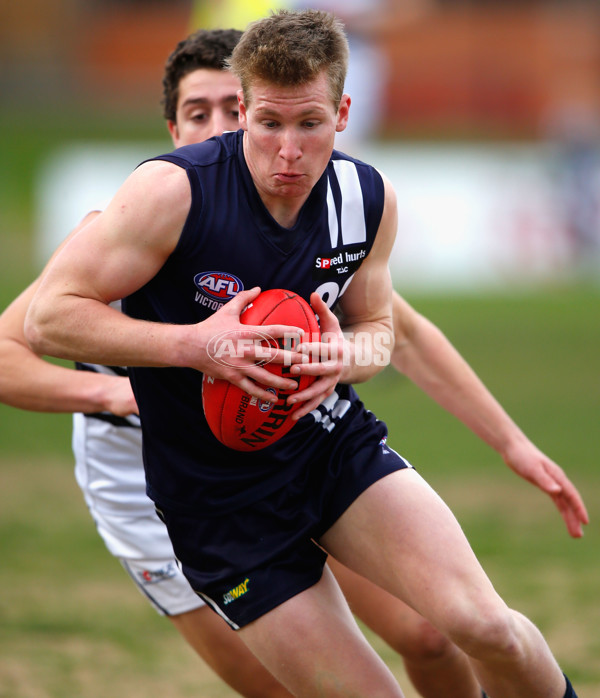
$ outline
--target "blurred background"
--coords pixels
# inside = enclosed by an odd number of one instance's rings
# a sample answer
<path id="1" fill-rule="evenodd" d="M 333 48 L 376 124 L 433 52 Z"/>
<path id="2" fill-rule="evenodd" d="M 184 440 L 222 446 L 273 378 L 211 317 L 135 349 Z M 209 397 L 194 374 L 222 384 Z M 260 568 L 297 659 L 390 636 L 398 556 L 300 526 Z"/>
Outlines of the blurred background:
<path id="1" fill-rule="evenodd" d="M 498 457 L 400 377 L 388 371 L 360 389 L 368 403 L 389 424 L 393 445 L 415 463 L 453 507 L 488 572 L 508 602 L 528 614 L 543 630 L 565 669 L 579 682 L 581 697 L 600 698 L 599 536 L 594 525 L 599 513 L 600 477 L 597 466 L 600 391 L 600 2 L 589 0 L 348 0 L 312 5 L 334 10 L 348 26 L 353 58 L 347 89 L 353 99 L 350 125 L 338 147 L 381 168 L 394 184 L 399 199 L 399 231 L 392 262 L 395 287 L 446 332 L 496 395 L 539 446 L 565 467 L 586 498 L 593 521 L 583 541 L 569 541 L 551 504 L 509 473 Z M 178 41 L 198 26 L 242 26 L 276 3 L 175 0 L 25 0 L 0 4 L 0 310 L 35 277 L 56 245 L 90 208 L 103 206 L 126 176 L 145 157 L 172 149 L 160 107 L 163 63 Z M 158 690 L 165 696 L 228 696 L 177 637 L 146 606 L 97 537 L 71 473 L 70 416 L 30 414 L 0 405 L 0 657 L 0 698 L 104 697 L 109 675 L 112 694 L 133 697 Z M 402 676 L 397 660 L 385 647 L 376 646 Z"/>
<path id="2" fill-rule="evenodd" d="M 393 263 L 405 286 L 433 287 L 523 284 L 587 273 L 596 279 L 600 265 L 600 5 L 593 0 L 479 0 L 383 0 L 368 3 L 327 1 L 317 6 L 335 9 L 347 23 L 352 49 L 350 92 L 354 100 L 348 136 L 340 145 L 382 168 L 394 182 L 400 201 L 400 232 Z M 3 4 L 0 26 L 0 83 L 2 106 L 2 222 L 11 227 L 24 220 L 36 244 L 32 257 L 39 266 L 66 232 L 90 207 L 81 197 L 93 179 L 95 201 L 109 194 L 144 154 L 170 148 L 160 111 L 162 66 L 176 42 L 193 27 L 224 24 L 243 26 L 255 13 L 276 3 L 196 2 L 189 0 L 56 0 Z M 125 139 L 135 144 L 138 152 L 108 152 L 106 142 Z M 98 191 L 99 181 L 111 180 L 106 194 Z"/>

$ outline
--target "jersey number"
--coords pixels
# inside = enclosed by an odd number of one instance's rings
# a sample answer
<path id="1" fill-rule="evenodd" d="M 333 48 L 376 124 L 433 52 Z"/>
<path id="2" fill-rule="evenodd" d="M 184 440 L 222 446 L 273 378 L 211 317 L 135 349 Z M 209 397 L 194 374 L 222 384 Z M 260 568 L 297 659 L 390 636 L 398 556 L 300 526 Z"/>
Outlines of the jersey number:
<path id="1" fill-rule="evenodd" d="M 339 298 L 343 295 L 350 283 L 353 277 L 352 274 L 345 282 L 341 289 L 340 288 L 339 284 L 333 281 L 329 281 L 322 284 L 315 290 L 330 309 L 334 305 Z"/>

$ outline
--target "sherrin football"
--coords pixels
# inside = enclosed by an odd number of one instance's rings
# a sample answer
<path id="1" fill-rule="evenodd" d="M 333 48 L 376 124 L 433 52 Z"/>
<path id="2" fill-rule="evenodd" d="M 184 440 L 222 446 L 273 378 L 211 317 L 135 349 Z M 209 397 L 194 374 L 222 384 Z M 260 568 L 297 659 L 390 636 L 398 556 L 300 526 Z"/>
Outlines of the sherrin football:
<path id="1" fill-rule="evenodd" d="M 286 405 L 285 399 L 294 391 L 266 389 L 277 395 L 277 401 L 272 403 L 255 398 L 226 380 L 212 377 L 205 374 L 203 379 L 202 394 L 203 409 L 208 424 L 215 437 L 229 448 L 240 451 L 255 451 L 265 448 L 286 434 L 296 423 L 289 418 L 300 405 Z M 283 324 L 304 329 L 304 341 L 319 341 L 320 330 L 317 318 L 309 304 L 300 295 L 284 289 L 272 289 L 263 292 L 241 312 L 240 318 L 241 324 L 258 325 Z M 297 381 L 299 391 L 309 387 L 316 378 L 312 376 L 294 376 L 289 373 L 291 367 L 284 364 L 270 362 L 263 367 L 276 375 L 283 375 Z M 277 346 L 275 340 L 265 335 L 261 338 L 263 345 Z"/>

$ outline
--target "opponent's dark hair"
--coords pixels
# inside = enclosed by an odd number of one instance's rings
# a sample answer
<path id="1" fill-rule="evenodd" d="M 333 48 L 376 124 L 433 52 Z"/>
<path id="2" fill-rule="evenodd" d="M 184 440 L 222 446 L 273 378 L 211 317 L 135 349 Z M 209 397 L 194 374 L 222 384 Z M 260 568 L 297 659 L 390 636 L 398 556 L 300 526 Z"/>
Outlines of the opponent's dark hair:
<path id="1" fill-rule="evenodd" d="M 226 62 L 241 37 L 242 32 L 235 29 L 226 29 L 206 30 L 200 29 L 178 43 L 175 49 L 168 58 L 165 65 L 163 80 L 163 114 L 166 120 L 175 121 L 180 81 L 187 74 L 197 69 L 210 69 L 223 70 L 228 68 Z"/>

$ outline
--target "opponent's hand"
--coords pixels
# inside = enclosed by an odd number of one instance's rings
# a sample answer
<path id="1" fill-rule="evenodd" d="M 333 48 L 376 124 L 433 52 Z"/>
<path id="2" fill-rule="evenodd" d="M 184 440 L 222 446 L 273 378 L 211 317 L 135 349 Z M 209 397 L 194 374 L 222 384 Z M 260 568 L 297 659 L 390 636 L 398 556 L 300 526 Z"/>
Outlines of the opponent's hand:
<path id="1" fill-rule="evenodd" d="M 306 402 L 292 416 L 292 420 L 297 420 L 314 409 L 327 397 L 331 394 L 339 381 L 344 367 L 344 348 L 345 340 L 338 320 L 318 294 L 313 292 L 310 299 L 311 305 L 320 322 L 321 336 L 321 342 L 308 342 L 301 344 L 297 347 L 298 353 L 305 356 L 305 361 L 292 366 L 290 370 L 292 375 L 306 375 L 317 376 L 315 382 L 309 387 L 287 398 L 288 403 Z"/>
<path id="2" fill-rule="evenodd" d="M 561 515 L 571 536 L 576 538 L 583 537 L 583 525 L 589 524 L 589 517 L 584 503 L 577 489 L 564 472 L 562 468 L 544 454 L 530 440 L 524 439 L 510 446 L 503 455 L 505 463 L 518 475 L 531 483 L 550 496 Z"/>
<path id="3" fill-rule="evenodd" d="M 101 399 L 103 410 L 115 415 L 123 417 L 139 413 L 138 407 L 133 392 L 128 376 L 111 376 L 103 374 L 97 374 L 100 383 Z"/>
<path id="4" fill-rule="evenodd" d="M 208 375 L 227 380 L 251 395 L 263 400 L 274 401 L 275 397 L 258 383 L 278 389 L 289 390 L 297 390 L 297 383 L 291 379 L 274 374 L 263 367 L 268 362 L 291 365 L 303 361 L 303 356 L 295 350 L 283 349 L 271 346 L 265 346 L 265 342 L 261 340 L 267 335 L 275 340 L 288 338 L 296 330 L 300 338 L 302 334 L 301 328 L 292 328 L 288 325 L 245 325 L 240 322 L 240 315 L 244 308 L 260 294 L 261 289 L 257 287 L 250 290 L 241 292 L 206 320 L 198 324 L 199 342 L 202 352 L 200 363 L 194 366 Z"/>

